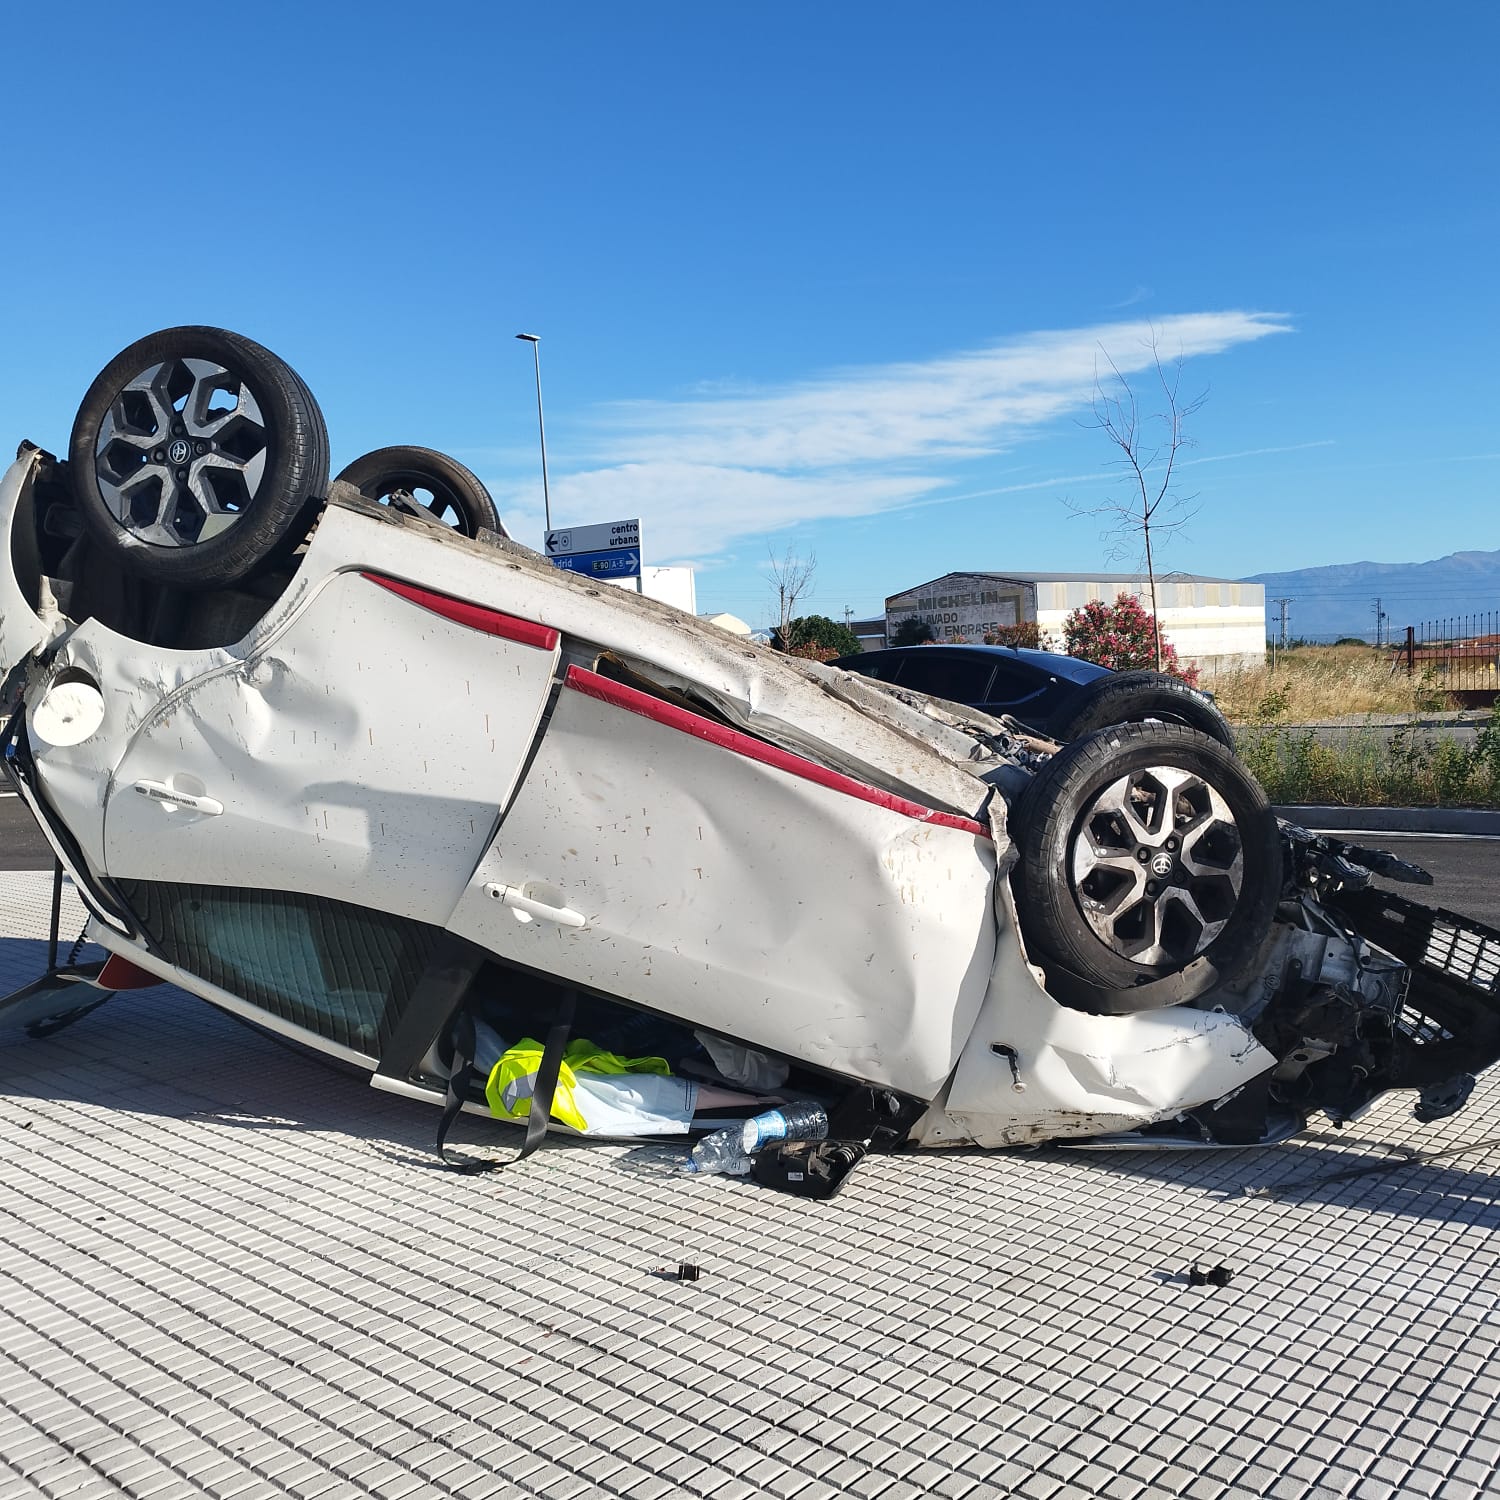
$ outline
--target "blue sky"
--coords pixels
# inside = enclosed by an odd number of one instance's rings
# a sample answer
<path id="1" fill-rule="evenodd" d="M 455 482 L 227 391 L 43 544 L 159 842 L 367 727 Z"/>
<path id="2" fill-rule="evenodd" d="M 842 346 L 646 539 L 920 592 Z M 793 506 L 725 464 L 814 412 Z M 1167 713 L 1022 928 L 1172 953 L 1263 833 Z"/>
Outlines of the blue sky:
<path id="1" fill-rule="evenodd" d="M 9 19 L 0 107 L 0 439 L 64 449 L 75 406 L 95 372 L 125 343 L 159 326 L 204 321 L 240 329 L 288 358 L 322 400 L 337 468 L 373 446 L 411 441 L 455 452 L 488 481 L 515 536 L 540 543 L 541 495 L 530 350 L 513 333 L 540 333 L 554 521 L 576 524 L 640 515 L 648 562 L 697 562 L 699 606 L 766 621 L 768 551 L 817 555 L 811 609 L 875 613 L 885 595 L 956 568 L 1095 570 L 1106 562 L 1097 524 L 1068 512 L 1112 493 L 1103 439 L 1082 427 L 1100 346 L 1129 374 L 1141 368 L 1152 328 L 1164 353 L 1187 355 L 1184 390 L 1208 389 L 1183 481 L 1201 509 L 1165 564 L 1224 576 L 1363 559 L 1395 562 L 1500 546 L 1500 290 L 1500 7 L 1489 5 L 1042 5 L 366 4 L 166 11 L 139 31 L 118 5 L 27 6 Z"/>

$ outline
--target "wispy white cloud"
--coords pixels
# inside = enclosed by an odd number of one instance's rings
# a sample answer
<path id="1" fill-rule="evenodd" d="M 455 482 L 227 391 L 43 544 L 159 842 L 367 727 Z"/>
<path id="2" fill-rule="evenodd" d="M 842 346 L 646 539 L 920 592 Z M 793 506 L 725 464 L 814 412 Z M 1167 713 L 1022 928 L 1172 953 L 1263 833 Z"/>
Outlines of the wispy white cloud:
<path id="1" fill-rule="evenodd" d="M 743 537 L 766 535 L 804 522 L 879 514 L 919 503 L 936 503 L 955 482 L 953 464 L 1002 453 L 1048 422 L 1087 407 L 1103 352 L 1126 376 L 1150 369 L 1158 349 L 1163 360 L 1211 355 L 1288 330 L 1286 318 L 1274 313 L 1232 311 L 1119 321 L 1071 330 L 1042 331 L 923 361 L 839 370 L 779 387 L 702 389 L 680 400 L 621 403 L 600 410 L 584 443 L 596 466 L 554 479 L 553 515 L 648 515 L 653 556 L 713 555 Z M 530 524 L 536 496 L 515 486 L 507 522 Z M 1007 493 L 1075 481 L 1051 480 L 1009 486 L 985 493 Z"/>
<path id="2" fill-rule="evenodd" d="M 670 454 L 677 460 L 785 469 L 919 460 L 926 456 L 965 458 L 999 451 L 1019 433 L 1088 401 L 1103 348 L 1125 375 L 1151 367 L 1153 337 L 1164 359 L 1212 354 L 1286 330 L 1286 321 L 1274 314 L 1226 312 L 1114 323 L 1074 330 L 1040 332 L 923 362 L 840 370 L 778 390 L 760 390 L 687 401 L 629 403 L 604 412 L 600 438 L 614 457 L 645 462 Z"/>
<path id="3" fill-rule="evenodd" d="M 551 485 L 554 517 L 641 516 L 644 544 L 654 559 L 682 561 L 683 554 L 712 555 L 742 538 L 773 534 L 811 520 L 857 517 L 892 510 L 948 484 L 945 476 L 910 474 L 891 476 L 862 471 L 795 474 L 666 459 L 658 462 L 636 462 L 559 476 Z M 510 530 L 524 540 L 529 530 L 540 535 L 542 520 L 531 493 L 496 491 L 496 497 Z"/>
<path id="4" fill-rule="evenodd" d="M 1338 445 L 1335 439 L 1314 440 L 1292 445 L 1270 446 L 1221 454 L 1203 456 L 1179 461 L 1178 468 L 1249 458 L 1302 451 Z"/>
<path id="5" fill-rule="evenodd" d="M 1057 475 L 1005 485 L 941 495 L 913 502 L 921 506 L 944 505 L 1009 494 L 1037 491 L 1061 492 L 1070 486 L 1095 483 L 1119 482 L 1118 470 L 1101 468 L 1082 474 Z M 1182 469 L 1198 465 L 1300 451 L 1337 445 L 1334 439 L 1326 439 L 1291 445 L 1265 447 L 1178 461 L 1177 468 Z"/>

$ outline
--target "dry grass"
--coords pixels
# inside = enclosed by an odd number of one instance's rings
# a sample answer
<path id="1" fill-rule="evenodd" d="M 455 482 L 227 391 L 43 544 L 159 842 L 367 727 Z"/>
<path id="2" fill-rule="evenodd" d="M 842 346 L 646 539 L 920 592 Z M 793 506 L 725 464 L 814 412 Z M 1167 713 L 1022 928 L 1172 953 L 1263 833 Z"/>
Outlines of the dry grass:
<path id="1" fill-rule="evenodd" d="M 1217 673 L 1206 670 L 1201 685 L 1214 693 L 1224 714 L 1234 723 L 1301 723 L 1371 714 L 1407 714 L 1430 712 L 1447 706 L 1446 696 L 1428 679 L 1407 676 L 1400 665 L 1392 672 L 1394 653 L 1364 646 L 1299 647 L 1277 655 L 1276 666 Z"/>

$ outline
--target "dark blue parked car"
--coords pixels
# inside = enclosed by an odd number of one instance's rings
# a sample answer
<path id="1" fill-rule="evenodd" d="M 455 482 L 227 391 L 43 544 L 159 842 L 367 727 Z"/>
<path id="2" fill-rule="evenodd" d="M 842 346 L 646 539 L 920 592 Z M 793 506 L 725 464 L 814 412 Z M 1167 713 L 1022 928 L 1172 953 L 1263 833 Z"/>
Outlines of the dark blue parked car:
<path id="1" fill-rule="evenodd" d="M 838 659 L 832 665 L 997 716 L 1008 714 L 1042 735 L 1065 741 L 1109 724 L 1154 721 L 1182 724 L 1204 732 L 1232 749 L 1232 731 L 1209 695 L 1165 673 L 1138 671 L 1120 673 L 1080 659 L 1042 650 L 1001 646 L 933 644 L 877 650 Z"/>

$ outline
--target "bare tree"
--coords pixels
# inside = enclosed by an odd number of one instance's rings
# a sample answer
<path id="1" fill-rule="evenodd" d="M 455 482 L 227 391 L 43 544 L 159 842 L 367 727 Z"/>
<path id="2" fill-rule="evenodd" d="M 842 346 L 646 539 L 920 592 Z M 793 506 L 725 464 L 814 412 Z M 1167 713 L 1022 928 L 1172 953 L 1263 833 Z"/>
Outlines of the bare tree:
<path id="1" fill-rule="evenodd" d="M 804 559 L 789 543 L 780 559 L 768 546 L 770 566 L 766 577 L 777 598 L 779 637 L 784 650 L 789 637 L 789 625 L 795 616 L 797 603 L 808 591 L 817 566 L 816 555 L 810 553 Z"/>
<path id="2" fill-rule="evenodd" d="M 1153 330 L 1150 344 L 1153 366 L 1165 407 L 1144 417 L 1135 391 L 1102 345 L 1100 351 L 1111 372 L 1107 383 L 1096 370 L 1091 415 L 1082 425 L 1101 432 L 1120 454 L 1112 463 L 1123 479 L 1119 494 L 1096 506 L 1083 506 L 1070 498 L 1064 501 L 1075 514 L 1109 518 L 1100 538 L 1110 543 L 1109 558 L 1114 561 L 1134 553 L 1147 574 L 1153 630 L 1155 668 L 1160 671 L 1162 654 L 1157 591 L 1156 552 L 1196 514 L 1195 496 L 1178 494 L 1175 488 L 1179 454 L 1194 443 L 1186 434 L 1185 423 L 1204 406 L 1207 390 L 1186 401 L 1179 394 L 1184 364 L 1180 357 L 1164 367 Z"/>

